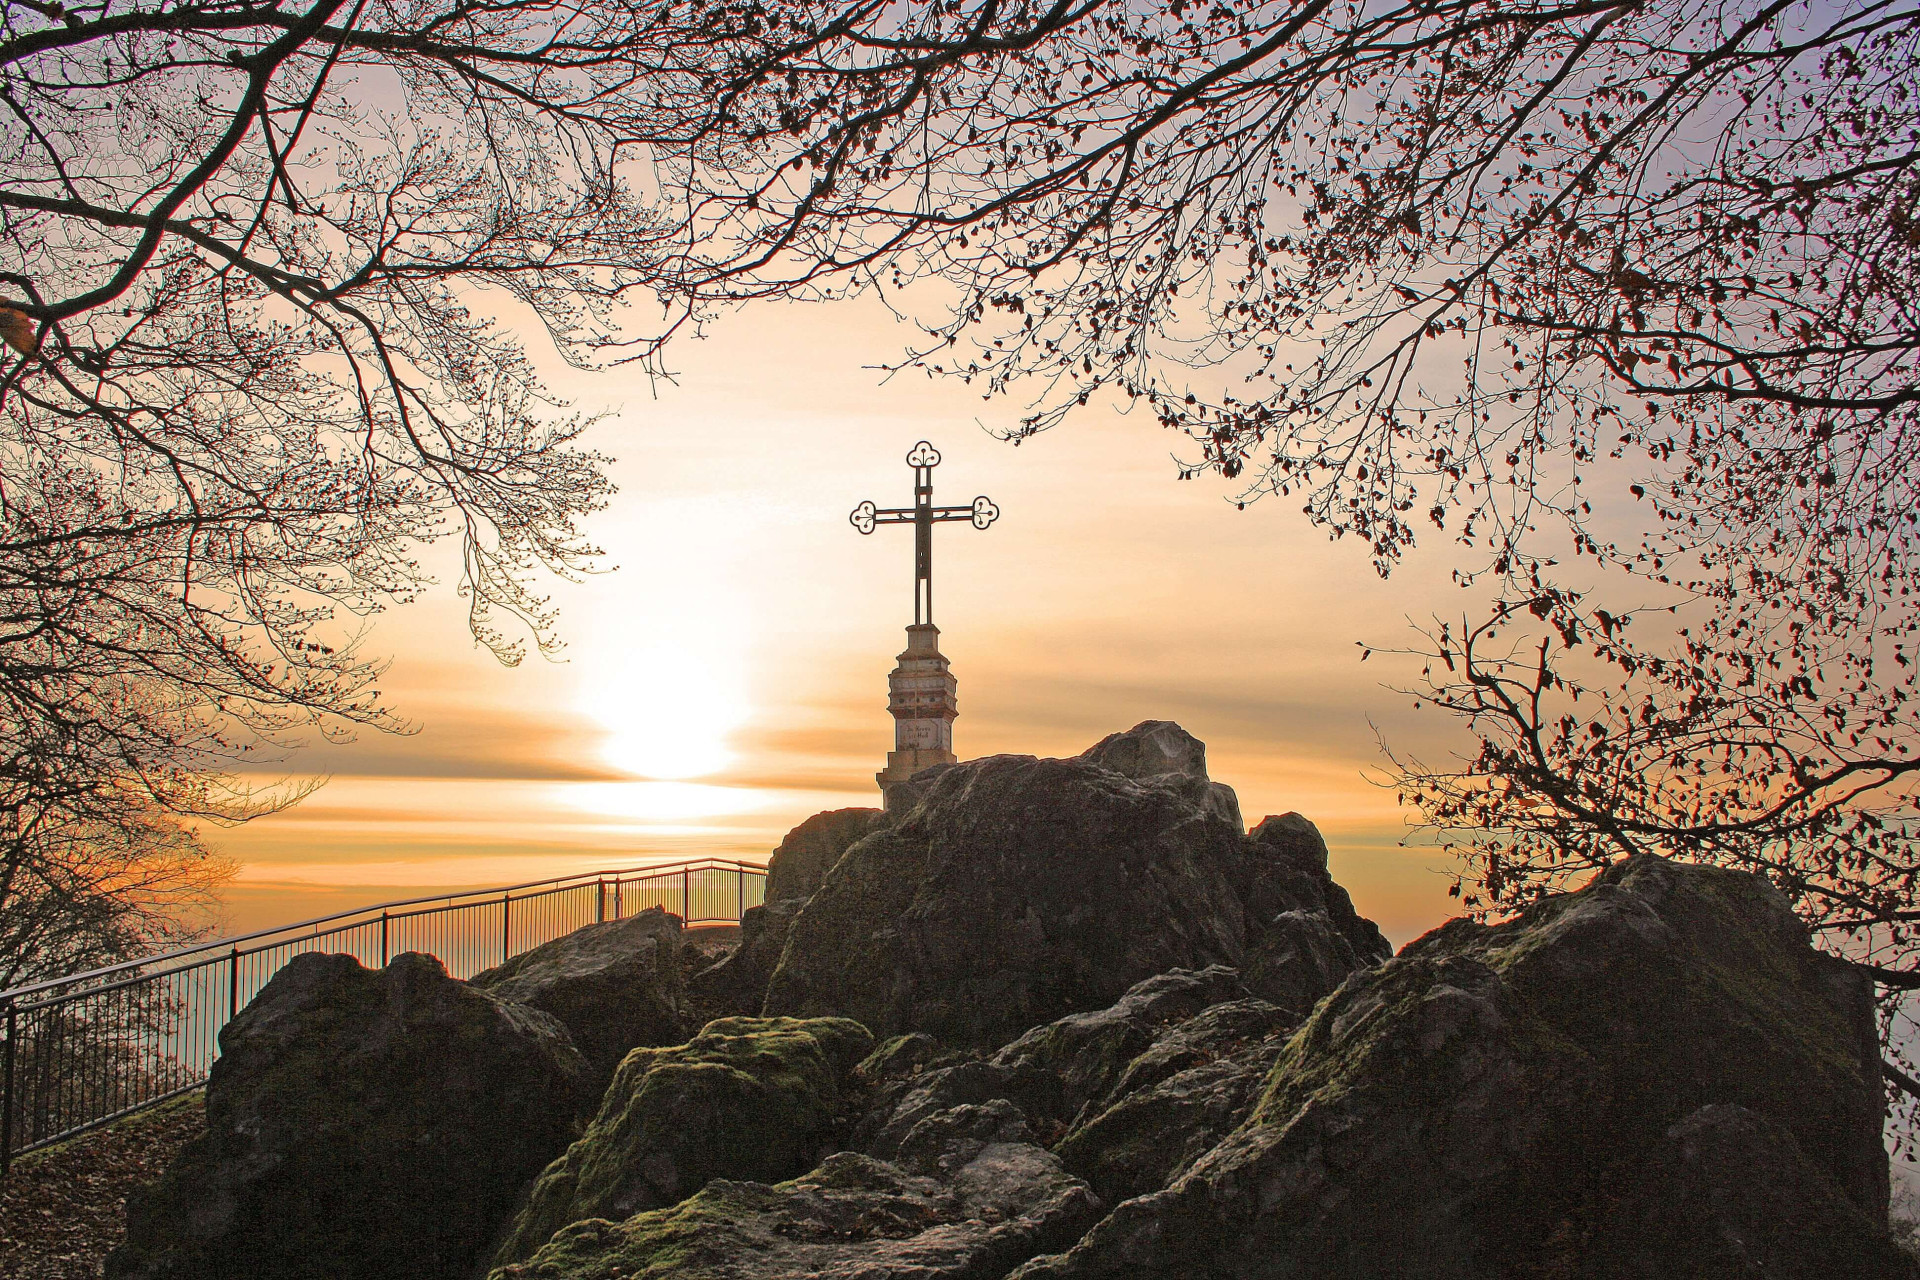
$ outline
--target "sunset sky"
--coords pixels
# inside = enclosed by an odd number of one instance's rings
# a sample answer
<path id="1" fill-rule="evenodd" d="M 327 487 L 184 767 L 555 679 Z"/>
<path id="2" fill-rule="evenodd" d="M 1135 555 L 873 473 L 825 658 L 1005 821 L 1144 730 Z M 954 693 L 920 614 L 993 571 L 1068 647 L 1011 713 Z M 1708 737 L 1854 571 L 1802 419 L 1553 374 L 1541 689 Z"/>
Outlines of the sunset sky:
<path id="1" fill-rule="evenodd" d="M 589 442 L 615 457 L 619 495 L 591 528 L 613 571 L 553 588 L 566 653 L 507 670 L 471 642 L 452 586 L 455 546 L 434 548 L 442 585 L 426 599 L 379 618 L 370 648 L 391 658 L 386 695 L 419 731 L 306 748 L 285 759 L 285 773 L 329 780 L 298 808 L 213 837 L 243 865 L 229 892 L 228 931 L 257 928 L 396 897 L 697 855 L 763 860 L 784 831 L 819 809 L 879 803 L 873 777 L 892 741 L 885 680 L 911 618 L 911 531 L 897 527 L 861 537 L 846 520 L 856 502 L 911 503 L 910 446 L 926 437 L 942 451 L 935 502 L 993 497 L 1003 516 L 989 531 L 944 524 L 935 533 L 936 620 L 960 686 L 954 747 L 962 759 L 1001 752 L 1068 756 L 1145 718 L 1174 719 L 1207 743 L 1212 777 L 1236 787 L 1248 820 L 1297 808 L 1328 835 L 1335 875 L 1398 945 L 1448 915 L 1443 859 L 1401 845 L 1406 822 L 1380 777 L 1377 737 L 1434 758 L 1465 746 L 1456 729 L 1382 686 L 1418 674 L 1380 654 L 1362 666 L 1358 643 L 1406 644 L 1408 622 L 1462 606 L 1447 580 L 1445 546 L 1424 551 L 1389 582 L 1376 578 L 1360 545 L 1330 542 L 1291 505 L 1268 500 L 1237 511 L 1218 477 L 1180 483 L 1172 457 L 1183 442 L 1148 419 L 1096 408 L 1017 449 L 990 434 L 1018 419 L 1021 401 L 988 401 L 960 382 L 875 371 L 914 335 L 874 303 L 750 308 L 670 351 L 676 384 L 656 386 L 628 370 L 553 378 L 581 409 L 609 413 Z"/>

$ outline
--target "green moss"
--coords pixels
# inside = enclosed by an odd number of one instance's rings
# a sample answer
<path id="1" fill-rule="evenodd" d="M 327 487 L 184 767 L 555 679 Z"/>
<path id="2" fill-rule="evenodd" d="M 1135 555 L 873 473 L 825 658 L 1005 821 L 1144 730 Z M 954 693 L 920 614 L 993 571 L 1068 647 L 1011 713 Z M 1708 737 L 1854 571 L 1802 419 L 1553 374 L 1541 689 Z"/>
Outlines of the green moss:
<path id="1" fill-rule="evenodd" d="M 910 1075 L 940 1060 L 946 1054 L 938 1040 L 923 1033 L 909 1033 L 893 1036 L 882 1043 L 855 1068 L 859 1077 L 869 1082 Z"/>
<path id="2" fill-rule="evenodd" d="M 1474 1009 L 1459 997 L 1490 1001 L 1505 1048 L 1516 1058 L 1541 1064 L 1586 1058 L 1578 1046 L 1513 1000 L 1488 967 L 1470 958 L 1415 956 L 1391 960 L 1360 982 L 1351 982 L 1323 1001 L 1288 1041 L 1269 1072 L 1250 1122 L 1271 1125 L 1287 1121 L 1310 1101 L 1325 1105 L 1361 1090 L 1393 1094 L 1398 1105 L 1443 1107 L 1452 1084 L 1452 1074 L 1440 1066 L 1454 1043 L 1477 1050 L 1476 1041 L 1489 1028 L 1460 1020 Z"/>
<path id="3" fill-rule="evenodd" d="M 672 1204 L 717 1178 L 771 1181 L 802 1170 L 833 1127 L 848 1072 L 872 1048 L 872 1038 L 860 1024 L 840 1018 L 811 1019 L 734 1017 L 711 1022 L 687 1045 L 633 1050 L 622 1063 L 587 1133 L 541 1174 L 495 1261 L 502 1264 L 525 1260 L 568 1224 L 590 1219 L 625 1219 L 637 1212 Z"/>
<path id="4" fill-rule="evenodd" d="M 769 1188 L 756 1184 L 717 1182 L 676 1206 L 635 1215 L 621 1222 L 597 1218 L 574 1222 L 561 1229 L 527 1262 L 502 1266 L 491 1273 L 489 1280 L 609 1280 L 613 1277 L 642 1278 L 673 1276 L 677 1280 L 702 1280 L 722 1274 L 721 1264 L 737 1246 L 737 1233 L 727 1229 L 747 1218 L 775 1196 Z"/>

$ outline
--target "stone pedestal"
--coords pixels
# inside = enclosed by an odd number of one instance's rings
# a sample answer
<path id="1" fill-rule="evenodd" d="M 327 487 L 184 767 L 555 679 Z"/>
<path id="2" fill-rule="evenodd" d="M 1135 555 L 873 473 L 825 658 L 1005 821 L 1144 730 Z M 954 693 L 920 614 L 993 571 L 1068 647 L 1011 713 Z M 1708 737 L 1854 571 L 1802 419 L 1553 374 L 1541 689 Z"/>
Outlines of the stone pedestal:
<path id="1" fill-rule="evenodd" d="M 888 753 L 886 768 L 875 776 L 884 796 L 890 787 L 933 765 L 957 762 L 952 749 L 952 723 L 957 715 L 957 681 L 950 671 L 948 658 L 938 651 L 939 628 L 929 623 L 907 627 L 908 645 L 889 676 L 889 712 L 895 717 L 896 749 Z"/>

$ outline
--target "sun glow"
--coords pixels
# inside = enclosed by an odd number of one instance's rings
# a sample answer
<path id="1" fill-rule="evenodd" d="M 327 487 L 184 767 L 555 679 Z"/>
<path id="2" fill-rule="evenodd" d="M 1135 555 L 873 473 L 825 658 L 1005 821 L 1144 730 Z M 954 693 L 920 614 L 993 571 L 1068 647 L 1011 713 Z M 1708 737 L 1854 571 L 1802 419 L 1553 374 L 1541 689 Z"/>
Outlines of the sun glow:
<path id="1" fill-rule="evenodd" d="M 711 775 L 725 769 L 735 757 L 729 739 L 746 719 L 749 710 L 739 663 L 726 651 L 665 641 L 640 647 L 624 657 L 620 669 L 583 692 L 584 709 L 609 730 L 600 752 L 607 763 L 620 772 L 641 778 L 675 780 Z"/>
<path id="2" fill-rule="evenodd" d="M 671 781 L 712 776 L 727 769 L 736 759 L 731 737 L 748 720 L 751 709 L 746 648 L 747 612 L 733 563 L 742 555 L 740 520 L 719 503 L 659 501 L 628 513 L 620 532 L 623 543 L 649 548 L 648 556 L 620 567 L 623 591 L 593 620 L 582 667 L 594 674 L 577 688 L 576 706 L 607 731 L 598 749 L 604 763 L 628 778 Z"/>

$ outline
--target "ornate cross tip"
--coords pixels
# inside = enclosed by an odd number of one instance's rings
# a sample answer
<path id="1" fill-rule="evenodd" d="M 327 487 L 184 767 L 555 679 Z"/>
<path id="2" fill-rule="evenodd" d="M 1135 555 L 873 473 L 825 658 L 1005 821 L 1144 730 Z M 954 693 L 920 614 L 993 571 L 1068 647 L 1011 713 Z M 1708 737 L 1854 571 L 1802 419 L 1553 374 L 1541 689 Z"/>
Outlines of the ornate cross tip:
<path id="1" fill-rule="evenodd" d="M 1000 517 L 1000 509 L 984 494 L 965 506 L 933 506 L 931 470 L 942 458 L 929 441 L 922 440 L 906 455 L 906 461 L 916 469 L 913 507 L 881 509 L 872 500 L 863 500 L 850 512 L 849 521 L 860 534 L 870 534 L 880 524 L 911 524 L 915 530 L 915 624 L 932 623 L 932 555 L 931 532 L 935 523 L 968 521 L 978 530 L 985 530 Z"/>

